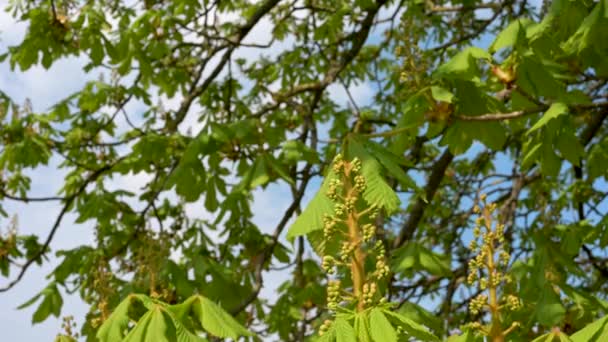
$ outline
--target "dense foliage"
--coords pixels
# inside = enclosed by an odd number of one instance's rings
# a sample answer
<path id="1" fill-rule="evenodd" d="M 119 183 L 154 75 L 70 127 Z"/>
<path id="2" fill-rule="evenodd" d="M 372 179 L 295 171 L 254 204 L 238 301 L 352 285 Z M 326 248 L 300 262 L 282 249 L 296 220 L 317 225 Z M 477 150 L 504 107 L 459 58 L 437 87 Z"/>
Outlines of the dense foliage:
<path id="1" fill-rule="evenodd" d="M 203 341 L 224 338 L 252 340 L 323 341 L 482 341 L 608 341 L 608 253 L 608 123 L 608 0 L 527 1 L 523 0 L 271 0 L 249 1 L 147 0 L 143 1 L 11 0 L 7 10 L 28 25 L 23 42 L 0 52 L 0 62 L 9 64 L 15 73 L 79 56 L 92 79 L 80 90 L 43 111 L 15 102 L 0 88 L 0 213 L 4 216 L 0 238 L 1 292 L 14 288 L 33 265 L 59 259 L 46 287 L 22 307 L 37 305 L 32 323 L 62 315 L 63 295 L 76 292 L 91 308 L 78 334 L 88 341 Z M 61 209 L 39 235 L 22 235 L 1 205 L 6 201 L 57 203 Z M 68 213 L 75 213 L 78 223 L 94 222 L 95 243 L 68 250 L 53 250 L 53 238 Z M 283 189 L 273 229 L 254 224 L 252 206 L 260 189 Z M 58 165 L 65 175 L 58 194 L 42 194 L 29 186 L 44 165 Z M 259 297 L 267 278 L 278 272 L 290 277 L 271 298 Z M 120 179 L 134 175 L 145 177 L 147 184 L 136 192 L 120 186 Z M 69 317 L 58 341 L 71 341 L 78 335 Z"/>

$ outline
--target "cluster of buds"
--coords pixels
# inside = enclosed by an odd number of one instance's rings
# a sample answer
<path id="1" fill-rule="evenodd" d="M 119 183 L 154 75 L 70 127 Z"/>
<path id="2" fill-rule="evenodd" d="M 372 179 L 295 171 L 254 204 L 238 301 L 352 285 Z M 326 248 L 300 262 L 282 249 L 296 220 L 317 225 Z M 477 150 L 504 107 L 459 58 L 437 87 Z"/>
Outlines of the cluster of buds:
<path id="1" fill-rule="evenodd" d="M 355 210 L 356 200 L 357 202 L 357 197 L 353 196 L 346 198 L 344 202 L 344 210 L 348 213 L 352 212 Z"/>
<path id="2" fill-rule="evenodd" d="M 327 215 L 326 214 L 323 218 L 323 222 L 324 224 L 323 228 L 324 238 L 327 239 L 331 238 L 334 233 L 336 232 L 338 221 L 335 217 Z"/>
<path id="3" fill-rule="evenodd" d="M 365 177 L 361 173 L 363 164 L 357 157 L 350 161 L 344 160 L 342 156 L 338 154 L 333 162 L 332 168 L 335 178 L 328 181 L 327 196 L 333 203 L 334 207 L 333 214 L 323 217 L 323 233 L 326 241 L 336 241 L 340 246 L 339 251 L 323 257 L 322 267 L 329 274 L 346 274 L 350 273 L 352 288 L 341 290 L 339 280 L 329 280 L 327 287 L 327 304 L 329 309 L 335 312 L 342 303 L 357 304 L 357 310 L 362 310 L 370 306 L 380 297 L 379 301 L 382 302 L 377 283 L 379 279 L 387 277 L 390 272 L 386 260 L 384 247 L 380 241 L 373 242 L 376 235 L 376 228 L 373 223 L 379 212 L 379 208 L 372 205 L 366 207 L 363 194 L 367 186 Z M 375 257 L 375 269 L 371 269 L 366 261 Z M 321 332 L 326 331 L 330 323 L 321 326 Z M 343 268 L 345 272 L 337 272 Z"/>
<path id="4" fill-rule="evenodd" d="M 63 317 L 62 322 L 62 327 L 64 331 L 64 335 L 72 338 L 75 340 L 79 338 L 79 333 L 75 332 L 76 328 L 77 325 L 75 321 L 74 316 L 70 315 L 68 316 Z M 56 339 L 59 340 L 59 338 Z"/>
<path id="5" fill-rule="evenodd" d="M 472 286 L 477 280 L 481 293 L 469 302 L 470 312 L 475 316 L 488 307 L 492 314 L 491 328 L 487 330 L 479 328 L 486 335 L 490 337 L 503 336 L 513 330 L 518 324 L 514 324 L 504 332 L 499 312 L 501 308 L 505 307 L 510 310 L 516 310 L 522 305 L 518 296 L 510 295 L 503 297 L 504 305 L 500 305 L 500 297 L 498 293 L 501 284 L 511 282 L 510 276 L 504 273 L 509 264 L 511 257 L 505 245 L 504 225 L 494 221 L 493 216 L 497 208 L 495 203 L 486 204 L 486 195 L 481 195 L 482 208 L 476 204 L 473 208 L 473 213 L 478 214 L 473 231 L 474 238 L 469 245 L 470 250 L 477 254 L 468 262 L 469 270 L 467 281 Z M 482 323 L 476 322 L 476 326 L 482 327 Z"/>
<path id="6" fill-rule="evenodd" d="M 337 203 L 334 207 L 334 212 L 335 216 L 339 218 L 344 216 L 347 212 L 347 208 L 346 208 L 345 204 L 341 203 Z"/>
<path id="7" fill-rule="evenodd" d="M 340 181 L 337 179 L 331 179 L 329 183 L 328 189 L 326 193 L 327 197 L 334 201 L 338 200 L 339 198 L 339 192 L 341 185 Z"/>
<path id="8" fill-rule="evenodd" d="M 471 251 L 477 253 L 475 257 L 469 261 L 469 273 L 466 281 L 471 285 L 479 279 L 481 289 L 484 290 L 489 287 L 494 288 L 498 287 L 505 278 L 505 276 L 497 268 L 506 268 L 510 260 L 510 255 L 504 245 L 504 224 L 494 224 L 491 216 L 497 208 L 496 203 L 489 203 L 482 210 L 478 205 L 474 205 L 473 212 L 481 215 L 476 220 L 473 232 L 474 239 L 470 242 L 469 247 Z M 488 275 L 487 279 L 483 277 L 479 278 L 478 274 L 485 271 Z M 481 200 L 485 204 L 486 195 L 482 195 Z M 482 243 L 478 244 L 478 239 L 481 239 Z M 494 260 L 496 255 L 498 255 L 498 260 Z"/>
<path id="9" fill-rule="evenodd" d="M 366 183 L 365 178 L 361 175 L 356 175 L 354 179 L 355 183 L 354 188 L 360 193 L 364 192 L 366 188 Z"/>
<path id="10" fill-rule="evenodd" d="M 374 274 L 374 275 L 377 279 L 381 279 L 389 276 L 390 272 L 390 269 L 388 265 L 387 265 L 384 257 L 378 257 L 375 265 L 376 267 Z"/>
<path id="11" fill-rule="evenodd" d="M 385 254 L 385 250 L 384 246 L 381 241 L 377 241 L 374 247 L 376 254 L 376 260 L 374 276 L 378 279 L 381 279 L 385 277 L 388 277 L 390 273 L 390 269 L 386 262 Z"/>
<path id="12" fill-rule="evenodd" d="M 335 174 L 341 174 L 343 171 L 345 166 L 345 162 L 341 154 L 337 154 L 333 161 L 332 169 Z"/>
<path id="13" fill-rule="evenodd" d="M 340 252 L 340 259 L 344 261 L 348 260 L 353 252 L 357 246 L 357 245 L 348 241 L 344 241 L 342 244 Z"/>
<path id="14" fill-rule="evenodd" d="M 322 268 L 326 273 L 331 274 L 335 273 L 334 264 L 335 266 L 335 259 L 331 256 L 327 255 L 323 257 L 322 264 Z"/>
<path id="15" fill-rule="evenodd" d="M 319 335 L 322 336 L 324 335 L 327 330 L 331 327 L 332 321 L 330 320 L 325 320 L 322 324 L 319 329 Z"/>
<path id="16" fill-rule="evenodd" d="M 377 291 L 377 287 L 376 283 L 371 282 L 373 283 L 369 284 L 367 283 L 363 285 L 363 298 L 365 305 L 370 305 L 373 303 L 373 299 Z"/>
<path id="17" fill-rule="evenodd" d="M 522 306 L 521 301 L 517 296 L 512 295 L 508 295 L 506 299 L 506 304 L 510 311 L 517 311 Z"/>
<path id="18" fill-rule="evenodd" d="M 351 172 L 357 174 L 361 171 L 362 167 L 362 163 L 360 159 L 356 157 L 351 161 Z"/>
<path id="19" fill-rule="evenodd" d="M 488 300 L 488 296 L 485 294 L 479 294 L 478 296 L 471 300 L 469 304 L 469 308 L 472 314 L 475 315 L 479 313 L 487 304 Z"/>
<path id="20" fill-rule="evenodd" d="M 331 280 L 328 282 L 327 289 L 327 298 L 328 308 L 331 310 L 336 310 L 338 306 L 340 301 L 341 283 L 339 280 Z"/>
<path id="21" fill-rule="evenodd" d="M 363 225 L 362 229 L 363 235 L 363 241 L 367 242 L 368 241 L 372 240 L 375 236 L 376 231 L 376 227 L 373 224 L 369 223 L 364 225 Z"/>

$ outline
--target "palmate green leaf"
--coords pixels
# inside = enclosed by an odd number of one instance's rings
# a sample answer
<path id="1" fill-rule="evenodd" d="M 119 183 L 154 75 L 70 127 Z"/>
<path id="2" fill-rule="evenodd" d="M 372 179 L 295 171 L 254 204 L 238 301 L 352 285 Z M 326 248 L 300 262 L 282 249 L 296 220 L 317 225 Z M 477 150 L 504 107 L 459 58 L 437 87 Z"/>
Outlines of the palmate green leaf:
<path id="1" fill-rule="evenodd" d="M 95 336 L 102 342 L 119 341 L 127 334 L 127 328 L 131 318 L 129 315 L 129 309 L 135 302 L 139 302 L 147 310 L 146 314 L 155 309 L 168 307 L 166 304 L 142 294 L 131 294 L 120 303 L 114 310 L 110 316 L 102 325 Z M 148 324 L 143 320 L 145 315 L 138 319 L 137 327 L 141 323 L 144 325 Z"/>
<path id="2" fill-rule="evenodd" d="M 365 178 L 367 185 L 366 189 L 363 194 L 363 197 L 368 204 L 377 206 L 384 209 L 389 214 L 393 213 L 399 208 L 400 200 L 393 189 L 386 182 L 383 176 L 383 171 L 381 165 L 371 152 L 365 149 L 364 145 L 358 141 L 357 137 L 351 137 L 346 141 L 347 157 L 350 161 L 356 157 L 360 159 L 362 163 L 362 168 L 361 173 Z"/>
<path id="3" fill-rule="evenodd" d="M 407 166 L 404 159 L 398 157 L 389 150 L 374 141 L 368 140 L 365 144 L 366 149 L 372 153 L 374 157 L 378 160 L 391 176 L 397 179 L 404 189 L 410 189 L 417 190 L 418 188 L 414 180 L 403 170 L 403 166 Z"/>
<path id="4" fill-rule="evenodd" d="M 336 341 L 337 335 L 336 327 L 333 323 L 328 330 L 323 333 L 323 335 L 319 337 L 316 341 L 321 342 L 332 342 Z"/>
<path id="5" fill-rule="evenodd" d="M 221 307 L 207 298 L 201 296 L 197 296 L 197 300 L 192 302 L 192 312 L 196 318 L 201 324 L 204 330 L 215 336 L 227 338 L 237 339 L 242 336 L 250 336 L 254 335 L 238 322 Z"/>
<path id="6" fill-rule="evenodd" d="M 570 338 L 572 342 L 599 342 L 608 340 L 608 316 L 604 316 L 604 317 L 593 322 L 588 325 L 584 328 L 580 330 L 573 334 Z"/>
<path id="7" fill-rule="evenodd" d="M 433 313 L 427 310 L 421 306 L 415 303 L 407 302 L 402 304 L 397 311 L 399 314 L 416 322 L 423 322 L 434 332 L 438 335 L 442 335 L 444 329 L 443 324 L 443 320 L 438 317 Z"/>
<path id="8" fill-rule="evenodd" d="M 341 317 L 337 317 L 332 325 L 335 327 L 336 337 L 336 342 L 348 342 L 357 341 L 357 339 L 354 328 L 350 324 L 347 320 Z"/>
<path id="9" fill-rule="evenodd" d="M 449 259 L 437 254 L 415 242 L 409 242 L 393 253 L 392 268 L 397 272 L 406 272 L 411 269 L 428 271 L 430 274 L 442 276 L 448 276 L 451 272 Z"/>
<path id="10" fill-rule="evenodd" d="M 539 323 L 547 327 L 553 326 L 559 323 L 564 318 L 566 311 L 560 300 L 559 296 L 551 286 L 547 285 L 540 291 L 540 298 L 535 308 L 534 316 Z"/>
<path id="11" fill-rule="evenodd" d="M 295 237 L 305 235 L 309 233 L 323 228 L 323 220 L 324 215 L 330 215 L 333 211 L 334 204 L 326 195 L 330 180 L 336 177 L 331 168 L 323 182 L 319 190 L 308 204 L 304 210 L 296 219 L 289 229 L 286 236 L 289 241 L 293 241 Z"/>
<path id="12" fill-rule="evenodd" d="M 608 137 L 607 137 L 592 145 L 589 152 L 586 156 L 587 160 L 584 164 L 587 170 L 588 177 L 592 181 L 601 176 L 608 177 L 608 169 L 604 167 L 608 164 Z"/>
<path id="13" fill-rule="evenodd" d="M 368 311 L 364 311 L 355 315 L 354 324 L 354 328 L 359 342 L 371 342 L 372 340 L 370 334 L 370 327 L 369 316 Z"/>
<path id="14" fill-rule="evenodd" d="M 458 335 L 451 335 L 447 340 L 447 342 L 483 342 L 484 338 L 469 329 L 466 329 L 462 334 Z"/>
<path id="15" fill-rule="evenodd" d="M 144 335 L 135 334 L 129 340 L 130 333 L 124 341 L 143 342 L 151 341 L 184 342 L 205 342 L 207 340 L 188 331 L 182 323 L 172 315 L 172 313 L 162 306 L 156 305 L 146 314 L 151 314 L 148 319 L 143 317 L 132 332 L 135 331 L 140 324 L 144 325 L 147 329 L 143 330 Z"/>
<path id="16" fill-rule="evenodd" d="M 375 308 L 371 310 L 369 318 L 370 324 L 370 334 L 372 338 L 375 342 L 397 342 L 397 334 L 390 322 L 383 313 L 381 309 Z"/>
<path id="17" fill-rule="evenodd" d="M 456 155 L 464 153 L 468 150 L 474 140 L 478 140 L 488 147 L 494 150 L 501 150 L 507 138 L 506 130 L 500 122 L 483 122 L 465 121 L 457 120 L 453 124 L 449 125 L 445 134 L 441 140 L 441 145 L 447 145 L 452 153 Z M 470 116 L 476 116 L 488 113 L 500 112 L 504 110 L 503 105 L 492 96 L 488 96 L 485 90 L 472 82 L 459 80 L 453 82 L 455 86 L 455 92 L 458 99 L 456 111 L 459 115 Z"/>
<path id="18" fill-rule="evenodd" d="M 413 137 L 417 134 L 418 128 L 425 123 L 425 114 L 431 107 L 430 100 L 425 95 L 425 91 L 421 90 L 409 97 L 405 103 L 401 104 L 401 113 L 396 128 L 404 132 L 396 136 L 393 139 L 390 149 L 395 155 L 402 155 L 405 151 L 414 141 Z"/>
<path id="19" fill-rule="evenodd" d="M 264 157 L 258 157 L 255 161 L 252 167 L 250 176 L 249 187 L 252 189 L 256 188 L 259 186 L 264 186 L 270 182 L 270 176 L 268 172 L 267 165 L 266 161 Z"/>
<path id="20" fill-rule="evenodd" d="M 38 294 L 17 308 L 18 309 L 23 309 L 34 304 L 40 297 L 44 298 L 32 316 L 32 322 L 33 324 L 42 322 L 48 318 L 52 313 L 55 317 L 59 317 L 63 304 L 63 300 L 55 282 L 52 282 Z"/>
<path id="21" fill-rule="evenodd" d="M 284 164 L 283 166 L 279 160 L 278 160 L 273 156 L 269 154 L 265 154 L 264 156 L 267 164 L 276 176 L 280 177 L 288 183 L 294 185 L 295 183 L 291 176 L 289 175 L 287 170 L 286 170 Z"/>
<path id="22" fill-rule="evenodd" d="M 569 120 L 562 125 L 561 129 L 557 135 L 555 144 L 561 155 L 573 165 L 578 166 L 580 165 L 581 159 L 584 155 L 585 151 L 579 140 L 576 135 L 574 129 L 575 125 Z"/>
<path id="23" fill-rule="evenodd" d="M 498 34 L 489 49 L 490 52 L 495 52 L 506 47 L 515 46 L 521 39 L 526 37 L 525 31 L 527 27 L 533 24 L 532 20 L 525 18 L 519 19 L 512 22 L 503 30 Z"/>
<path id="24" fill-rule="evenodd" d="M 583 21 L 576 32 L 573 34 L 563 46 L 564 49 L 572 53 L 579 54 L 586 49 L 591 48 L 595 44 L 601 44 L 605 37 L 605 28 L 608 18 L 608 1 L 604 0 L 600 0 L 587 17 Z"/>
<path id="25" fill-rule="evenodd" d="M 447 89 L 439 86 L 431 86 L 431 92 L 432 96 L 435 100 L 449 103 L 453 103 L 452 102 L 454 98 L 454 94 Z"/>
<path id="26" fill-rule="evenodd" d="M 386 309 L 382 312 L 396 325 L 401 326 L 404 331 L 409 335 L 421 341 L 431 341 L 436 342 L 440 341 L 438 338 L 422 325 L 404 316 Z"/>
<path id="27" fill-rule="evenodd" d="M 560 102 L 555 102 L 550 107 L 543 115 L 527 132 L 527 135 L 546 125 L 550 121 L 568 112 L 568 108 L 565 104 Z"/>
<path id="28" fill-rule="evenodd" d="M 526 56 L 518 66 L 516 72 L 516 85 L 529 94 L 546 97 L 555 100 L 559 99 L 566 95 L 566 88 L 563 82 L 557 80 L 548 67 L 535 56 Z"/>
<path id="29" fill-rule="evenodd" d="M 477 47 L 468 47 L 454 56 L 452 59 L 438 67 L 433 76 L 435 77 L 449 79 L 458 79 L 476 82 L 480 82 L 479 73 L 479 69 L 477 65 L 477 60 L 481 59 L 491 61 L 492 57 L 489 53 L 482 49 Z"/>
<path id="30" fill-rule="evenodd" d="M 552 142 L 553 138 L 551 133 L 558 130 L 551 126 L 551 124 L 548 124 L 549 129 L 545 130 L 543 137 L 542 135 L 543 140 L 540 158 L 541 160 L 541 170 L 542 174 L 547 176 L 554 177 L 558 175 L 561 168 L 562 161 L 556 153 Z"/>
<path id="31" fill-rule="evenodd" d="M 183 197 L 188 202 L 193 202 L 199 199 L 201 194 L 203 193 L 206 187 L 207 183 L 206 171 L 204 165 L 198 160 L 193 161 L 181 161 L 169 178 L 167 182 L 168 187 L 175 185 L 176 189 L 176 193 Z"/>
<path id="32" fill-rule="evenodd" d="M 168 337 L 163 334 L 159 334 L 159 332 L 163 332 L 163 327 L 166 327 L 162 313 L 160 310 L 150 310 L 144 314 L 134 327 L 122 341 L 125 342 L 144 342 L 153 340 L 161 342 L 164 341 L 168 341 Z M 151 325 L 153 320 L 155 324 L 161 325 L 158 328 Z"/>
<path id="33" fill-rule="evenodd" d="M 547 333 L 536 338 L 531 342 L 572 342 L 572 340 L 564 333 L 560 331 L 553 331 L 548 333 Z"/>
<path id="34" fill-rule="evenodd" d="M 330 255 L 334 255 L 339 252 L 341 245 L 340 239 L 326 239 L 322 230 L 316 230 L 306 234 L 307 239 L 313 249 L 318 256 Z"/>
<path id="35" fill-rule="evenodd" d="M 129 320 L 128 312 L 131 304 L 132 297 L 130 295 L 119 304 L 108 318 L 101 326 L 95 336 L 102 342 L 121 341 L 125 335 Z"/>
<path id="36" fill-rule="evenodd" d="M 539 336 L 533 340 L 531 341 L 534 342 L 554 342 L 555 334 L 556 333 L 550 332 Z"/>
<path id="37" fill-rule="evenodd" d="M 539 158 L 539 155 L 542 149 L 542 141 L 537 140 L 533 137 L 524 143 L 522 152 L 522 156 L 521 169 L 526 170 L 530 168 Z"/>
<path id="38" fill-rule="evenodd" d="M 298 140 L 287 140 L 283 145 L 282 155 L 283 157 L 282 159 L 289 163 L 295 164 L 297 162 L 301 161 L 305 161 L 311 163 L 319 163 L 319 158 L 317 152 L 313 150 L 302 142 Z"/>

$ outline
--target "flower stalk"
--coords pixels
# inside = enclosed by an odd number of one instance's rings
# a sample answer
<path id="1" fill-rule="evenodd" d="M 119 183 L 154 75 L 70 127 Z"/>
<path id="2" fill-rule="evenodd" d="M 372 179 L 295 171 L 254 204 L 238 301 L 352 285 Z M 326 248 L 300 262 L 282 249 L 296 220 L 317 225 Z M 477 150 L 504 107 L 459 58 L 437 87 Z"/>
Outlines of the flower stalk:
<path id="1" fill-rule="evenodd" d="M 506 272 L 510 258 L 504 238 L 504 225 L 496 222 L 492 216 L 496 209 L 496 203 L 486 203 L 486 195 L 481 196 L 482 207 L 475 205 L 473 210 L 478 216 L 473 232 L 474 237 L 469 246 L 470 250 L 477 253 L 475 257 L 469 261 L 469 271 L 467 282 L 471 285 L 477 284 L 482 292 L 470 301 L 469 306 L 471 314 L 477 315 L 486 310 L 491 318 L 488 327 L 478 322 L 471 324 L 472 328 L 479 330 L 493 342 L 505 342 L 505 336 L 519 326 L 519 322 L 514 322 L 505 330 L 502 314 L 504 308 L 513 311 L 518 310 L 521 305 L 520 299 L 513 295 L 500 294 L 503 285 L 511 282 L 511 278 Z M 477 241 L 481 239 L 481 244 Z"/>
<path id="2" fill-rule="evenodd" d="M 337 311 L 340 307 L 345 308 L 352 307 L 356 312 L 360 312 L 384 300 L 379 292 L 378 282 L 390 273 L 385 258 L 384 247 L 380 241 L 374 241 L 376 237 L 376 228 L 373 222 L 378 213 L 378 208 L 371 206 L 364 200 L 363 195 L 366 188 L 366 181 L 362 173 L 362 163 L 357 157 L 350 161 L 343 160 L 340 154 L 333 161 L 333 173 L 337 176 L 329 181 L 329 187 L 326 194 L 334 203 L 334 210 L 333 215 L 324 216 L 324 239 L 327 243 L 337 241 L 341 249 L 333 256 L 328 250 L 323 258 L 322 267 L 329 274 L 343 274 L 335 272 L 339 267 L 349 274 L 352 285 L 352 289 L 342 289 L 342 282 L 338 279 L 329 280 L 327 287 L 327 298 L 328 308 L 332 311 Z M 375 258 L 375 268 L 370 267 L 366 268 L 366 262 L 369 258 Z M 330 327 L 331 321 L 327 320 L 321 327 L 321 334 Z"/>

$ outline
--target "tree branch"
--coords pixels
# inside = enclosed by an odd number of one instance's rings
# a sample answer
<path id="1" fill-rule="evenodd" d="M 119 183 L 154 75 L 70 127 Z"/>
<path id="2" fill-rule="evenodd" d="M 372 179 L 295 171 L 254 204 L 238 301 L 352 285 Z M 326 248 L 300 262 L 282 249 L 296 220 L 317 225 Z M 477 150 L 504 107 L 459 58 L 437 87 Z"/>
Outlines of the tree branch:
<path id="1" fill-rule="evenodd" d="M 393 248 L 397 248 L 412 237 L 418 224 L 422 218 L 426 208 L 431 202 L 445 174 L 446 169 L 453 160 L 454 156 L 447 148 L 436 162 L 433 167 L 427 184 L 425 189 L 426 201 L 422 198 L 419 197 L 412 208 L 408 219 L 403 226 L 393 244 Z"/>

